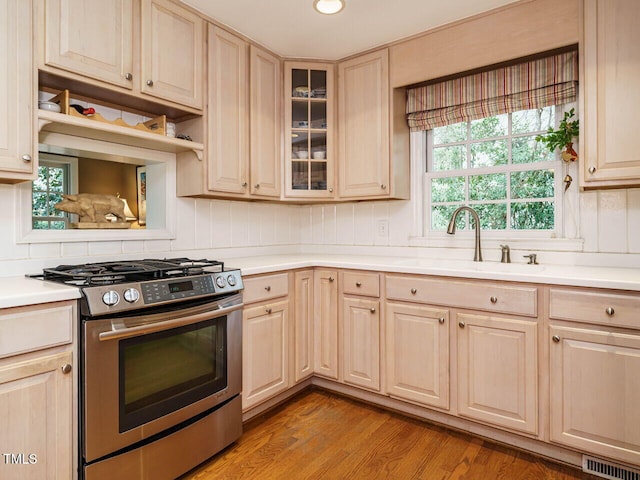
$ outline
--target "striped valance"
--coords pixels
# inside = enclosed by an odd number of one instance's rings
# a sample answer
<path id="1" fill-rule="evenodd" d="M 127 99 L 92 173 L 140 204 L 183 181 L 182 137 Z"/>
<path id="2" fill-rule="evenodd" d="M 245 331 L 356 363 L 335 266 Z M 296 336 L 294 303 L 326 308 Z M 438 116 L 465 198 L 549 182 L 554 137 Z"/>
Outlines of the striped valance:
<path id="1" fill-rule="evenodd" d="M 415 88 L 408 90 L 407 109 L 409 127 L 413 131 L 426 130 L 445 125 L 521 110 L 537 108 L 574 101 L 577 94 L 578 63 L 576 50 L 493 70 Z"/>

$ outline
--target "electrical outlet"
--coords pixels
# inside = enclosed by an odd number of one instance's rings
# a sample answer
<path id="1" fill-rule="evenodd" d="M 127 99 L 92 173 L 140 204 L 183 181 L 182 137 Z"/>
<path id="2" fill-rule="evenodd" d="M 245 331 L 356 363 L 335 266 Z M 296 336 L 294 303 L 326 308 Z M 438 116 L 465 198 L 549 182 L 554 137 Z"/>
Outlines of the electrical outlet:
<path id="1" fill-rule="evenodd" d="M 377 235 L 380 237 L 388 237 L 388 227 L 389 225 L 387 220 L 379 220 L 378 222 L 378 226 Z"/>

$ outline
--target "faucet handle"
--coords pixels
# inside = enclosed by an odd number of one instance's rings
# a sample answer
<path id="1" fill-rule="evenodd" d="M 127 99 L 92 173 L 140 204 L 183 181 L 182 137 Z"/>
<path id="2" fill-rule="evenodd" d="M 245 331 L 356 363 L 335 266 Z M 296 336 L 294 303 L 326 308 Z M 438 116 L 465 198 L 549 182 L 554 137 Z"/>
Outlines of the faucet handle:
<path id="1" fill-rule="evenodd" d="M 511 263 L 510 254 L 510 247 L 507 245 L 500 245 L 502 254 L 501 259 L 501 263 Z"/>
<path id="2" fill-rule="evenodd" d="M 533 253 L 530 254 L 522 256 L 525 258 L 529 258 L 529 261 L 526 263 L 529 264 L 538 264 L 537 259 L 537 254 Z"/>

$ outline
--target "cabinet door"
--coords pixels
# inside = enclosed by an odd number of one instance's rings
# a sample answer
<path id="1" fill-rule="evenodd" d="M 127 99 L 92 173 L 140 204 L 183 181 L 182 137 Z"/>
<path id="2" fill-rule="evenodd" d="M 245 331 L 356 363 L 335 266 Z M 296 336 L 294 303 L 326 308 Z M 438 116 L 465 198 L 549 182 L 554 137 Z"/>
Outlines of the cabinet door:
<path id="1" fill-rule="evenodd" d="M 132 0 L 46 0 L 45 51 L 44 64 L 127 88 L 133 88 L 133 74 L 133 11 Z"/>
<path id="2" fill-rule="evenodd" d="M 168 0 L 143 0 L 141 14 L 141 91 L 150 95 L 199 109 L 203 108 L 203 85 L 204 19 Z"/>
<path id="3" fill-rule="evenodd" d="M 246 410 L 289 388 L 289 335 L 288 300 L 282 300 L 278 302 L 261 304 L 245 309 L 243 313 L 243 410 Z"/>
<path id="4" fill-rule="evenodd" d="M 34 139 L 35 125 L 32 119 L 35 97 L 34 77 L 32 59 L 32 15 L 31 2 L 20 0 L 0 0 L 0 163 L 0 179 L 10 181 L 28 180 L 36 170 L 36 147 Z"/>
<path id="5" fill-rule="evenodd" d="M 297 382 L 313 374 L 314 367 L 313 344 L 314 286 L 314 279 L 313 270 L 305 270 L 294 274 L 294 302 L 295 308 L 294 315 L 294 381 Z"/>
<path id="6" fill-rule="evenodd" d="M 279 197 L 281 189 L 281 121 L 281 83 L 280 62 L 277 58 L 261 49 L 251 46 L 250 53 L 250 119 L 250 137 L 251 193 L 255 195 L 275 197 Z"/>
<path id="7" fill-rule="evenodd" d="M 46 479 L 69 480 L 72 476 L 73 451 L 72 447 L 73 417 L 72 385 L 73 373 L 64 374 L 61 367 L 72 362 L 72 352 L 65 352 L 21 361 L 19 356 L 10 358 L 13 361 L 0 369 L 0 403 L 3 413 L 0 417 L 0 443 L 4 456 L 0 462 L 0 478 L 7 480 Z"/>
<path id="8" fill-rule="evenodd" d="M 249 155 L 247 144 L 249 137 L 248 110 L 248 46 L 243 40 L 209 24 L 209 49 L 208 53 L 209 85 L 209 101 L 208 116 L 209 120 L 208 137 L 208 186 L 209 190 L 241 194 L 248 194 L 248 178 Z"/>
<path id="9" fill-rule="evenodd" d="M 389 92 L 388 69 L 388 50 L 382 50 L 346 61 L 339 65 L 339 111 L 340 193 L 340 197 L 377 197 L 389 195 L 390 154 L 389 149 Z"/>
<path id="10" fill-rule="evenodd" d="M 640 31 L 637 27 L 637 19 L 640 15 L 640 3 L 636 0 L 586 0 L 584 4 L 584 98 L 583 126 L 581 140 L 584 144 L 583 183 L 584 188 L 596 187 L 640 185 L 640 151 L 637 145 L 637 127 L 640 123 L 640 91 L 637 80 L 640 75 Z"/>
<path id="11" fill-rule="evenodd" d="M 449 314 L 448 310 L 405 304 L 387 303 L 386 312 L 386 345 L 387 391 L 389 395 L 431 406 L 449 409 Z"/>
<path id="12" fill-rule="evenodd" d="M 640 365 L 640 336 L 584 329 L 550 326 L 550 440 L 634 465 L 640 465 Z"/>
<path id="13" fill-rule="evenodd" d="M 457 317 L 458 395 L 458 409 L 460 415 L 489 423 L 498 426 L 533 434 L 537 433 L 538 426 L 537 415 L 537 322 L 458 313 Z"/>
<path id="14" fill-rule="evenodd" d="M 314 275 L 314 373 L 333 379 L 338 379 L 338 280 L 337 272 L 333 270 L 315 270 Z"/>
<path id="15" fill-rule="evenodd" d="M 380 326 L 379 301 L 356 298 L 344 298 L 343 303 L 343 382 L 378 391 L 380 390 Z"/>

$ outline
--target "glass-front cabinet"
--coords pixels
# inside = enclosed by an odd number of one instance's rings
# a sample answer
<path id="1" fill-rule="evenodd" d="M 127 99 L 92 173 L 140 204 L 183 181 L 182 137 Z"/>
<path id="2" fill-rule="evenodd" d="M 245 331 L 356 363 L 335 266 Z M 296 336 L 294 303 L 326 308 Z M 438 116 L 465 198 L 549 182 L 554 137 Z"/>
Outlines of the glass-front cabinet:
<path id="1" fill-rule="evenodd" d="M 309 197 L 330 198 L 334 196 L 334 175 L 335 155 L 333 145 L 333 132 L 335 128 L 334 112 L 335 96 L 333 87 L 334 83 L 334 70 L 332 64 L 285 62 L 285 134 L 287 138 L 285 156 L 286 162 L 285 193 L 287 197 Z"/>

